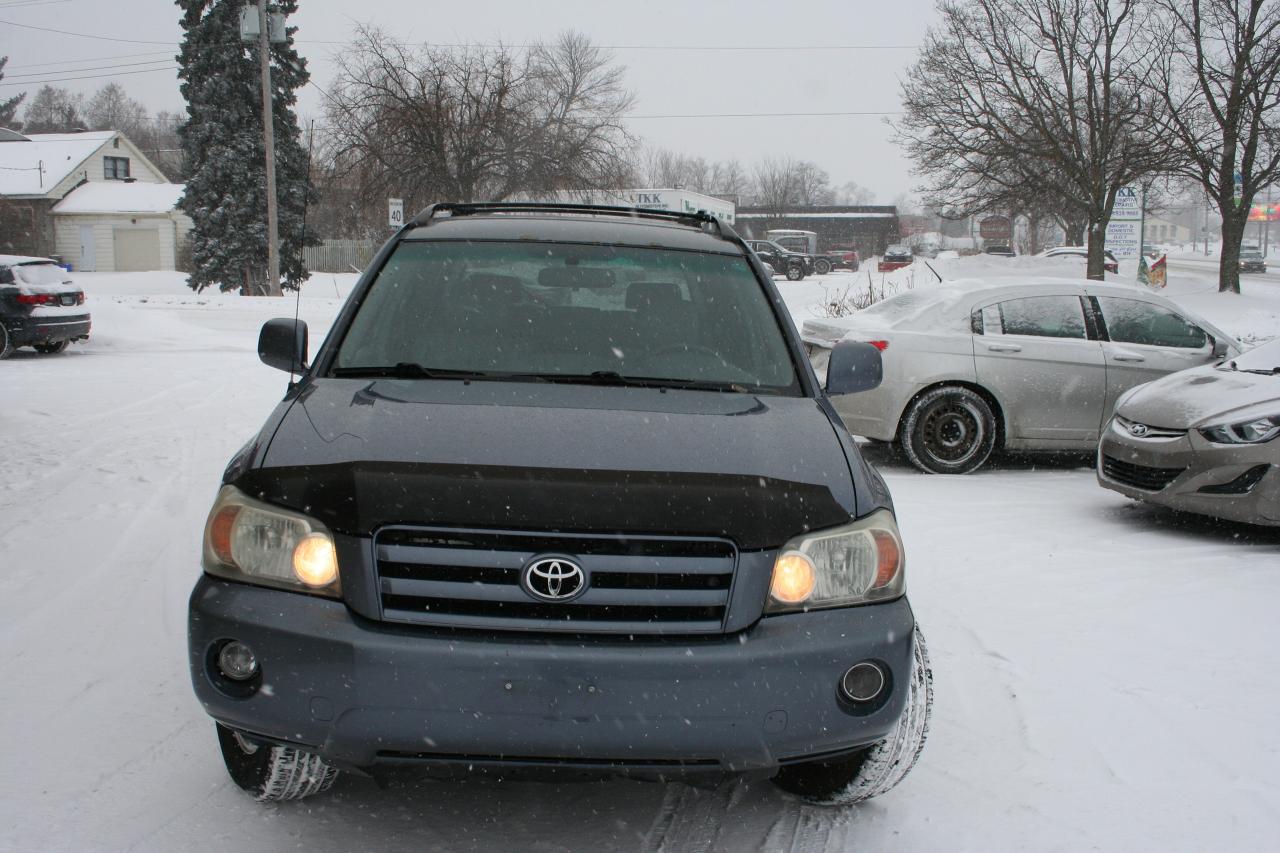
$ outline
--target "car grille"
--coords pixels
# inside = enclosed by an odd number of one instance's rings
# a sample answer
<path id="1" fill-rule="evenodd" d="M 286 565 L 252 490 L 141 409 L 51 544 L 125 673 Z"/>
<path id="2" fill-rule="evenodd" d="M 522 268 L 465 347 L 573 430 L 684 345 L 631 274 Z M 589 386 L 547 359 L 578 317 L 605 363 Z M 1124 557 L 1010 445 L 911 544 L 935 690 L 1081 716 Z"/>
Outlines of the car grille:
<path id="1" fill-rule="evenodd" d="M 1103 472 L 1106 477 L 1122 484 L 1148 491 L 1160 491 L 1166 487 L 1187 468 L 1155 468 L 1126 462 L 1104 455 L 1103 460 Z"/>
<path id="2" fill-rule="evenodd" d="M 459 529 L 391 527 L 380 530 L 373 540 L 383 620 L 390 622 L 463 628 L 630 634 L 701 634 L 722 632 L 737 561 L 736 547 L 728 540 L 700 538 L 555 534 Z M 587 590 L 573 600 L 554 602 L 535 600 L 521 585 L 522 569 L 538 554 L 571 557 L 587 575 Z"/>

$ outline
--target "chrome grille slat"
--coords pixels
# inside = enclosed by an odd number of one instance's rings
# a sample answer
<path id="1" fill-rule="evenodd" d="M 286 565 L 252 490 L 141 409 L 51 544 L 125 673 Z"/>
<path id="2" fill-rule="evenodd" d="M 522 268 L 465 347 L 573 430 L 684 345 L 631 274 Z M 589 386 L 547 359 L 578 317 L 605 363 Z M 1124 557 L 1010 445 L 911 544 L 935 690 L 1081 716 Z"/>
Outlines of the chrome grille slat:
<path id="1" fill-rule="evenodd" d="M 373 540 L 384 621 L 452 627 L 592 633 L 669 634 L 717 633 L 723 630 L 737 562 L 737 548 L 727 540 L 697 537 L 684 538 L 395 527 L 381 529 Z M 576 598 L 562 603 L 535 600 L 520 585 L 521 570 L 533 557 L 544 555 L 565 556 L 580 564 L 588 577 L 588 589 Z"/>

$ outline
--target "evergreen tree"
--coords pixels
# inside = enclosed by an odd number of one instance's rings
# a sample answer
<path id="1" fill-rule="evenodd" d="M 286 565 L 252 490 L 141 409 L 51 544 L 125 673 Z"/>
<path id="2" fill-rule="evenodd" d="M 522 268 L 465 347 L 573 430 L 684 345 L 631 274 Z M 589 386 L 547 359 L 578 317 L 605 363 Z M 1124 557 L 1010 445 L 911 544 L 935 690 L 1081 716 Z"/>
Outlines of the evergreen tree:
<path id="1" fill-rule="evenodd" d="M 26 96 L 25 92 L 7 99 L 0 99 L 0 127 L 11 128 L 18 108 Z M 8 56 L 0 57 L 0 80 L 3 80 L 4 74 L 3 70 L 8 61 Z"/>
<path id="2" fill-rule="evenodd" d="M 268 243 L 265 164 L 258 46 L 240 43 L 239 13 L 249 0 L 176 0 L 185 34 L 178 59 L 181 90 L 187 102 L 188 119 L 179 130 L 188 177 L 180 207 L 194 220 L 191 249 L 193 270 L 188 285 L 198 291 L 212 285 L 249 294 L 266 292 Z M 281 271 L 285 288 L 297 288 L 306 276 L 301 259 L 301 246 L 314 240 L 302 231 L 309 188 L 308 159 L 294 109 L 297 90 L 310 79 L 304 61 L 293 48 L 294 27 L 287 28 L 288 41 L 270 45 Z M 272 10 L 290 14 L 296 11 L 297 0 L 278 0 Z"/>

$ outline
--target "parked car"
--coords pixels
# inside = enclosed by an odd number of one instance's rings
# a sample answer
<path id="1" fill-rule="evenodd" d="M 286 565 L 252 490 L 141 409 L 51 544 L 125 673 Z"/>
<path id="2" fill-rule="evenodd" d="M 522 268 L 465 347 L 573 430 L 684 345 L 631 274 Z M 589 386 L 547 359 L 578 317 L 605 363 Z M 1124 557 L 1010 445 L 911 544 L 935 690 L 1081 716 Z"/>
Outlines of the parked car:
<path id="1" fill-rule="evenodd" d="M 1239 255 L 1239 271 L 1245 273 L 1267 273 L 1267 267 L 1265 258 L 1259 248 L 1241 248 Z"/>
<path id="2" fill-rule="evenodd" d="M 915 260 L 910 247 L 900 244 L 895 244 L 887 247 L 878 265 L 878 271 L 885 272 L 902 268 L 910 265 Z"/>
<path id="3" fill-rule="evenodd" d="M 305 323 L 271 319 L 257 346 L 264 363 L 301 375 L 255 438 L 231 460 L 205 528 L 202 569 L 189 603 L 189 664 L 195 692 L 215 723 L 230 778 L 262 801 L 321 793 L 343 766 L 374 774 L 405 766 L 444 774 L 543 770 L 673 777 L 751 772 L 817 803 L 851 803 L 888 791 L 910 770 L 925 740 L 931 699 L 929 662 L 903 589 L 904 552 L 888 492 L 826 403 L 827 396 L 875 387 L 881 354 L 863 343 L 835 347 L 825 386 L 818 384 L 775 285 L 732 229 L 708 215 L 568 205 L 461 204 L 426 208 L 392 237 L 365 271 L 312 362 Z"/>
<path id="4" fill-rule="evenodd" d="M 1061 246 L 1045 250 L 1041 253 L 1040 257 L 1073 257 L 1084 258 L 1087 262 L 1088 254 L 1088 247 L 1070 246 Z M 1119 273 L 1118 261 L 1110 250 L 1104 250 L 1104 271 L 1114 273 Z"/>
<path id="5" fill-rule="evenodd" d="M 788 280 L 798 281 L 815 272 L 814 258 L 804 254 L 788 250 L 772 241 L 766 240 L 746 240 L 746 245 L 752 249 L 760 259 L 777 271 L 783 272 Z"/>
<path id="6" fill-rule="evenodd" d="M 1136 499 L 1198 514 L 1254 524 L 1280 526 L 1280 339 L 1219 363 L 1182 371 L 1132 389 L 1118 400 L 1115 413 L 1103 435 L 1098 454 L 1097 479 L 1102 486 Z"/>
<path id="7" fill-rule="evenodd" d="M 53 354 L 64 352 L 72 341 L 87 340 L 91 329 L 91 316 L 84 307 L 85 297 L 82 289 L 75 285 L 67 272 L 51 258 L 0 255 L 0 359 L 7 358 L 17 347 L 30 346 L 40 353 Z"/>
<path id="8" fill-rule="evenodd" d="M 837 269 L 857 270 L 859 265 L 857 251 L 830 248 L 825 251 L 819 251 L 817 232 L 793 229 L 774 229 L 766 232 L 765 237 L 788 250 L 812 256 L 814 264 L 814 272 L 819 275 L 825 275 Z"/>
<path id="9" fill-rule="evenodd" d="M 884 352 L 884 380 L 878 388 L 859 395 L 833 397 L 833 403 L 853 435 L 899 443 L 909 460 L 921 470 L 934 473 L 968 473 L 981 467 L 994 450 L 1093 450 L 1120 394 L 1133 386 L 1185 368 L 1202 365 L 1240 352 L 1240 346 L 1227 334 L 1160 297 L 1130 286 L 1068 282 L 1004 285 L 971 282 L 905 292 L 843 319 L 805 322 L 802 335 L 819 369 L 837 341 L 868 341 Z"/>
<path id="10" fill-rule="evenodd" d="M 1005 245 L 989 245 L 984 247 L 983 254 L 1002 257 L 1016 257 L 1016 253 L 1011 246 Z"/>

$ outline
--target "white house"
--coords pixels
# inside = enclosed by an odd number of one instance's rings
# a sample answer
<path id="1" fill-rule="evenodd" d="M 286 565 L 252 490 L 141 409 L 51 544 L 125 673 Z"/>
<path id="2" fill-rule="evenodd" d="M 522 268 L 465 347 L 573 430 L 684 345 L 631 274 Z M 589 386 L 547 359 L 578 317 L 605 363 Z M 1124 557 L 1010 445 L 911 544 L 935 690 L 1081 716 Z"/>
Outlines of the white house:
<path id="1" fill-rule="evenodd" d="M 115 269 L 114 229 L 163 231 L 166 227 L 156 216 L 152 198 L 144 210 L 109 210 L 112 195 L 85 199 L 85 206 L 63 211 L 78 218 L 73 221 L 74 241 L 59 235 L 54 208 L 81 186 L 100 185 L 119 188 L 134 185 L 170 185 L 157 167 L 120 132 L 110 131 L 24 135 L 11 131 L 0 132 L 0 252 L 41 256 L 57 254 L 74 266 L 90 260 L 99 271 Z M 177 239 L 157 233 L 154 237 L 124 234 L 122 256 L 126 264 L 156 264 L 145 268 L 161 269 L 165 259 L 164 244 Z M 81 227 L 92 226 L 91 243 L 83 245 L 88 254 L 81 256 Z M 130 200 L 118 199 L 127 205 L 138 205 L 130 192 Z M 150 249 L 153 242 L 161 246 L 158 254 Z"/>
<path id="2" fill-rule="evenodd" d="M 53 207 L 56 254 L 78 271 L 119 271 L 176 270 L 179 257 L 186 245 L 193 221 L 176 208 L 184 190 L 184 184 L 105 181 L 81 184 Z"/>

